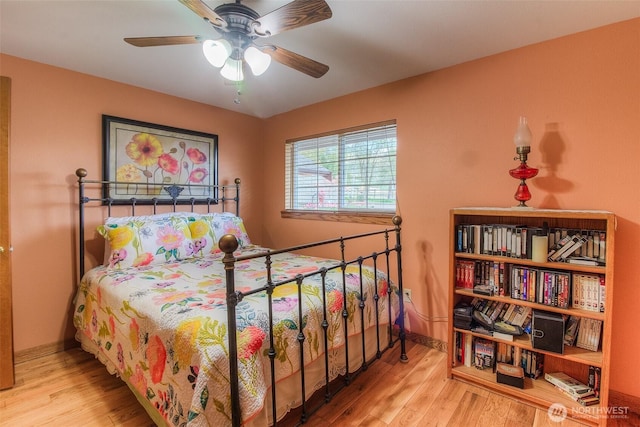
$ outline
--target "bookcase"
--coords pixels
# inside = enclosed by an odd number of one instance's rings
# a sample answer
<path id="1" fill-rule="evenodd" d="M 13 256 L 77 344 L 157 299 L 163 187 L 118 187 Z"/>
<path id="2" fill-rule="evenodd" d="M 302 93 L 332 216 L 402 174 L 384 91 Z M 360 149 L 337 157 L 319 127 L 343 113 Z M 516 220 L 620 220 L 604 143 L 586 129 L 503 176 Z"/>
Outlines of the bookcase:
<path id="1" fill-rule="evenodd" d="M 591 425 L 606 425 L 607 417 L 602 415 L 609 405 L 609 376 L 614 280 L 614 264 L 616 219 L 613 213 L 604 211 L 469 207 L 451 209 L 450 214 L 450 231 L 448 349 L 448 377 L 472 383 L 545 409 L 559 403 L 566 407 L 568 417 Z M 535 311 L 540 319 L 546 315 L 567 321 L 571 318 L 601 324 L 601 332 L 595 350 L 565 344 L 562 349 L 550 351 L 533 345 L 530 332 L 511 338 L 500 334 L 490 335 L 485 332 L 470 329 L 454 321 L 454 310 L 462 305 L 472 304 L 497 307 L 514 305 L 530 312 Z M 493 343 L 495 349 L 508 347 L 512 352 L 538 355 L 543 373 L 536 379 L 524 376 L 524 389 L 497 381 L 495 367 L 480 369 L 462 360 L 461 353 L 470 340 Z M 543 259 L 537 256 L 532 259 L 532 234 L 557 233 L 564 229 L 568 235 L 577 231 L 587 236 L 597 235 L 600 262 L 580 263 L 568 262 L 568 258 L 559 258 L 552 263 L 547 256 L 552 248 L 546 246 Z M 594 368 L 599 370 L 599 405 L 585 406 L 566 396 L 552 384 L 544 379 L 544 373 L 563 372 L 587 385 Z M 601 307 L 581 308 L 580 304 L 587 297 L 573 295 L 574 279 L 576 290 L 580 286 L 579 277 L 584 275 L 600 279 L 596 300 Z M 530 280 L 529 297 L 523 297 L 523 291 L 512 293 L 510 280 L 522 276 L 522 271 L 527 271 Z M 466 285 L 464 267 L 467 263 L 477 266 L 471 278 L 473 285 L 488 277 L 489 290 Z M 504 241 L 496 250 L 491 231 L 508 234 L 510 243 L 505 249 Z M 543 283 L 542 274 L 560 277 L 552 292 Z M 564 323 L 559 323 L 555 332 L 565 337 Z M 483 270 L 479 275 L 477 269 L 486 266 L 495 266 L 488 275 Z M 545 295 L 545 290 L 556 294 L 553 299 Z M 532 281 L 546 289 L 532 287 Z"/>

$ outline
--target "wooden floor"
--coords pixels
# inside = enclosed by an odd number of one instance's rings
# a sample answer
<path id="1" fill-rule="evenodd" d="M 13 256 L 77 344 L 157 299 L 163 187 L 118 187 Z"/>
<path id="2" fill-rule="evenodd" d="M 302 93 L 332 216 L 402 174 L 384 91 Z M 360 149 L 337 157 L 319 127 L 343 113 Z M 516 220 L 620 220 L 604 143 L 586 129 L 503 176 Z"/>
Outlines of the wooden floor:
<path id="1" fill-rule="evenodd" d="M 461 382 L 447 379 L 445 372 L 445 354 L 421 345 L 408 343 L 409 364 L 398 362 L 399 347 L 375 363 L 335 399 L 316 413 L 305 425 L 313 427 L 340 426 L 496 426 L 580 426 L 575 422 L 552 423 L 544 411 Z M 16 365 L 16 387 L 0 392 L 0 425 L 13 427 L 42 426 L 136 426 L 153 426 L 152 422 L 124 383 L 112 375 L 91 355 L 77 348 Z"/>

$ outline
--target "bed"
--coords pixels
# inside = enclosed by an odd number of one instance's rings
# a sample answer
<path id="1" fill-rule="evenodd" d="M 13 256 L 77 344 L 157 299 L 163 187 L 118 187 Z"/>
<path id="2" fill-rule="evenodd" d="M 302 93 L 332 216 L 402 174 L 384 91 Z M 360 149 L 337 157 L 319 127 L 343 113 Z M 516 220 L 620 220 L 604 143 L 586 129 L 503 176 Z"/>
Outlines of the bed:
<path id="1" fill-rule="evenodd" d="M 157 425 L 177 426 L 276 425 L 295 407 L 299 423 L 304 423 L 317 408 L 316 402 L 327 403 L 383 353 L 399 343 L 401 361 L 407 361 L 403 317 L 400 232 L 400 217 L 394 218 L 393 228 L 275 250 L 252 244 L 239 211 L 240 181 L 205 192 L 213 197 L 191 199 L 185 204 L 178 203 L 172 188 L 152 200 L 151 213 L 140 215 L 140 201 L 133 197 L 127 202 L 126 215 L 116 216 L 123 208 L 101 194 L 103 186 L 118 184 L 86 179 L 87 171 L 78 168 L 79 202 L 79 265 L 81 278 L 76 295 L 73 320 L 81 346 L 96 356 L 111 373 L 121 377 Z M 373 241 L 369 254 L 347 258 L 351 244 L 364 239 Z M 86 241 L 95 241 L 96 234 L 104 238 L 104 258 L 89 256 Z M 334 260 L 308 255 L 316 248 L 336 247 L 338 255 Z M 87 258 L 99 264 L 85 272 Z M 321 394 L 310 408 L 310 396 Z M 88 216 L 89 207 L 102 213 Z"/>

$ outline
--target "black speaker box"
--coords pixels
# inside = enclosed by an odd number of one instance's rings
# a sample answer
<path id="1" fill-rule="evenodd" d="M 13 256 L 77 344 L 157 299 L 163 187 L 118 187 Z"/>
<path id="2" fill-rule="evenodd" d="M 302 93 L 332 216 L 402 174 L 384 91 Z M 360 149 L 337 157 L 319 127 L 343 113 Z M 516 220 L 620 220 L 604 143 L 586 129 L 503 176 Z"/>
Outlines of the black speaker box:
<path id="1" fill-rule="evenodd" d="M 538 310 L 533 310 L 531 339 L 533 348 L 563 354 L 564 348 L 564 319 L 562 315 L 555 313 Z"/>

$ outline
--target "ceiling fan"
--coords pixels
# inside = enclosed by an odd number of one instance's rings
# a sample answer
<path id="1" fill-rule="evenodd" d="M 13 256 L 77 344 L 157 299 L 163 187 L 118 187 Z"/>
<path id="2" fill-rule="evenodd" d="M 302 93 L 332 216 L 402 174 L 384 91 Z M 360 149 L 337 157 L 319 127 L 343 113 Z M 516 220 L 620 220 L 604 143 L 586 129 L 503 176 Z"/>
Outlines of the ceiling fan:
<path id="1" fill-rule="evenodd" d="M 202 43 L 204 55 L 211 64 L 221 69 L 222 76 L 233 81 L 240 81 L 244 80 L 243 63 L 247 63 L 254 75 L 259 75 L 266 71 L 272 59 L 314 78 L 322 77 L 330 68 L 326 65 L 275 45 L 260 45 L 253 43 L 258 39 L 263 39 L 279 33 L 328 19 L 332 16 L 332 12 L 325 0 L 295 0 L 273 11 L 262 16 L 238 0 L 234 3 L 223 4 L 212 9 L 201 0 L 178 0 L 185 6 L 212 25 L 221 37 L 216 40 L 208 40 L 198 35 L 186 36 L 136 37 L 123 39 L 129 44 L 139 47 L 147 47 Z"/>

